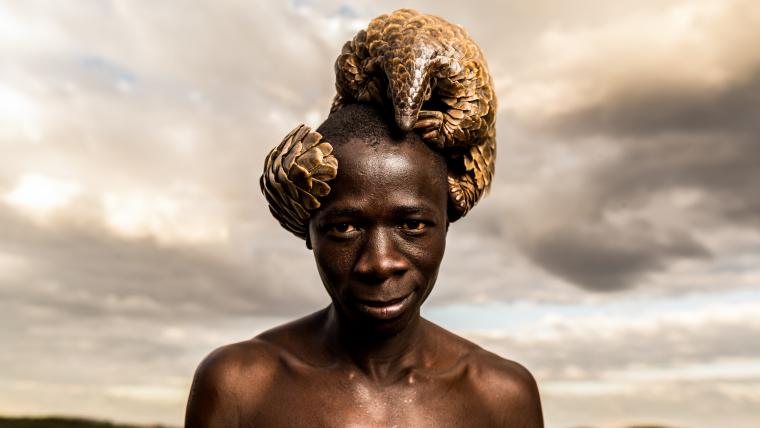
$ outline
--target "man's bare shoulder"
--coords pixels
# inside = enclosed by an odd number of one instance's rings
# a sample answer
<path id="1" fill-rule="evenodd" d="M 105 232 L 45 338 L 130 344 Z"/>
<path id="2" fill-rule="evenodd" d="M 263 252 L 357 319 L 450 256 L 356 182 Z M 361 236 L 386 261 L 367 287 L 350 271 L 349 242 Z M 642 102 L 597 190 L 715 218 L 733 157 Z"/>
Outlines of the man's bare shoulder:
<path id="1" fill-rule="evenodd" d="M 537 385 L 533 376 L 525 367 L 518 363 L 488 351 L 473 343 L 457 335 L 439 327 L 434 326 L 442 331 L 438 333 L 452 353 L 460 355 L 459 364 L 467 371 L 470 383 L 481 400 L 501 422 L 499 426 L 543 427 L 540 399 Z"/>
<path id="2" fill-rule="evenodd" d="M 532 374 L 522 365 L 514 361 L 503 358 L 479 347 L 471 353 L 469 360 L 474 370 L 480 394 L 484 401 L 504 422 L 503 426 L 538 427 L 543 427 L 541 404 L 537 384 Z"/>
<path id="3" fill-rule="evenodd" d="M 267 373 L 275 369 L 278 351 L 273 345 L 264 341 L 255 338 L 219 347 L 208 355 L 200 364 L 196 372 L 196 381 L 208 382 L 226 390 L 235 389 L 241 375 L 253 375 L 254 379 L 266 380 Z"/>
<path id="4" fill-rule="evenodd" d="M 269 343 L 254 338 L 249 340 L 223 346 L 213 351 L 199 364 L 195 374 L 186 411 L 185 427 L 212 427 L 233 426 L 237 425 L 241 404 L 248 406 L 255 406 L 257 402 L 264 398 L 266 392 L 271 385 L 277 372 L 278 362 L 278 350 Z"/>
<path id="5" fill-rule="evenodd" d="M 313 314 L 308 316 L 268 330 L 251 339 L 219 347 L 208 355 L 200 364 L 196 372 L 195 381 L 199 386 L 209 385 L 221 392 L 235 392 L 239 390 L 250 391 L 252 387 L 258 389 L 265 387 L 277 373 L 284 361 L 292 358 L 294 349 L 304 346 L 303 342 L 314 335 L 308 334 L 317 314 Z M 245 384 L 240 383 L 245 378 Z"/>
<path id="6" fill-rule="evenodd" d="M 276 378 L 285 364 L 294 360 L 293 351 L 303 346 L 303 341 L 310 336 L 309 329 L 314 323 L 315 314 L 303 318 L 264 332 L 251 339 L 219 347 L 208 355 L 199 365 L 195 374 L 186 411 L 186 427 L 221 427 L 238 425 L 241 409 L 254 410 L 266 400 L 267 394 L 275 384 Z"/>

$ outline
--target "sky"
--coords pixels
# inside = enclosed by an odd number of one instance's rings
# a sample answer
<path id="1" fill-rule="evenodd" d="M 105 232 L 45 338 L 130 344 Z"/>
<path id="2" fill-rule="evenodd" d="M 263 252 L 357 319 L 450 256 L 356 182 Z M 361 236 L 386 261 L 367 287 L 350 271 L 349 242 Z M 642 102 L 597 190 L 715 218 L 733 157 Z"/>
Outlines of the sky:
<path id="1" fill-rule="evenodd" d="M 0 5 L 0 303 L 0 415 L 79 415 L 127 422 L 181 424 L 192 374 L 199 361 L 212 350 L 326 306 L 329 302 L 305 243 L 277 226 L 257 186 L 266 153 L 300 122 L 316 128 L 327 115 L 334 91 L 333 63 L 344 43 L 376 16 L 406 6 L 462 24 L 483 48 L 499 97 L 497 173 L 490 194 L 465 218 L 452 225 L 438 283 L 422 312 L 427 318 L 531 370 L 539 383 L 547 428 L 616 427 L 637 423 L 659 423 L 688 428 L 760 427 L 760 49 L 760 3 L 734 0 L 425 2 L 369 1 L 212 2 L 83 0 L 60 1 L 8 0 Z"/>

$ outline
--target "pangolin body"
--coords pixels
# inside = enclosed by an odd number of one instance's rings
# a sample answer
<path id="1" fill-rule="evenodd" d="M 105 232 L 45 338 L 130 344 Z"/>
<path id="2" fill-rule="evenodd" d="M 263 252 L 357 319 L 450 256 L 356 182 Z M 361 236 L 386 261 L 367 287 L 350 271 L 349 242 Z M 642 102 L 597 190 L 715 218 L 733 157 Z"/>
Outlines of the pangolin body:
<path id="1" fill-rule="evenodd" d="M 337 94 L 331 107 L 334 111 L 351 102 L 373 102 L 392 109 L 396 124 L 402 131 L 417 130 L 427 143 L 444 152 L 449 162 L 449 186 L 453 208 L 449 215 L 454 220 L 466 214 L 489 187 L 494 173 L 495 151 L 495 123 L 496 101 L 493 85 L 484 57 L 478 45 L 469 37 L 461 26 L 451 24 L 440 17 L 420 14 L 410 9 L 401 9 L 390 14 L 377 17 L 363 30 L 345 44 L 335 64 Z"/>

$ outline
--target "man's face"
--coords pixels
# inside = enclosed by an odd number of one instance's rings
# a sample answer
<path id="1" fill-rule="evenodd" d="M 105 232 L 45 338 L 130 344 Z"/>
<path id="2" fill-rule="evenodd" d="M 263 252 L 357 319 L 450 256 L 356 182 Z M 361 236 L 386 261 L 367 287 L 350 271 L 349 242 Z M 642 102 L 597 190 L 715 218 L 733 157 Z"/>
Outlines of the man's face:
<path id="1" fill-rule="evenodd" d="M 423 142 L 392 143 L 383 141 L 375 148 L 360 140 L 355 139 L 336 146 L 334 153 L 339 163 L 338 176 L 330 182 L 331 191 L 310 221 L 309 236 L 321 278 L 339 314 L 358 328 L 390 333 L 398 331 L 419 315 L 420 306 L 432 289 L 444 251 L 447 228 L 447 182 L 443 162 Z"/>

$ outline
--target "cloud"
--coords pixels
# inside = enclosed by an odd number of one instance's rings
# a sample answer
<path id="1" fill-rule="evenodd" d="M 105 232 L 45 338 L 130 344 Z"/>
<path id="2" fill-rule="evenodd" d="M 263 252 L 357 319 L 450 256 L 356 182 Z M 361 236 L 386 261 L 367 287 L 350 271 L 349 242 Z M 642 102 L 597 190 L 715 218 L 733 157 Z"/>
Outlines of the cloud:
<path id="1" fill-rule="evenodd" d="M 733 315 L 720 305 L 695 309 L 693 314 L 674 308 L 671 314 L 660 315 L 642 314 L 641 319 L 627 320 L 613 314 L 591 312 L 586 317 L 567 317 L 552 315 L 532 326 L 532 330 L 515 331 L 502 336 L 482 334 L 478 341 L 492 347 L 504 355 L 512 355 L 520 361 L 529 361 L 538 375 L 548 382 L 561 381 L 594 381 L 625 380 L 638 383 L 657 376 L 682 379 L 701 380 L 708 373 L 710 379 L 719 379 L 723 376 L 741 379 L 743 372 L 746 378 L 760 376 L 758 372 L 739 368 L 738 375 L 727 372 L 703 370 L 682 371 L 686 367 L 707 366 L 725 361 L 744 362 L 757 366 L 758 346 L 745 342 L 757 334 L 760 325 L 752 313 L 758 305 L 744 305 L 732 304 Z"/>
<path id="2" fill-rule="evenodd" d="M 544 405 L 545 420 L 549 426 L 622 426 L 646 423 L 703 428 L 719 425 L 721 420 L 738 427 L 751 427 L 760 398 L 760 352 L 753 339 L 759 333 L 760 323 L 757 290 L 736 290 L 717 293 L 713 290 L 684 296 L 634 297 L 623 299 L 595 299 L 582 303 L 523 302 L 519 303 L 461 304 L 427 309 L 426 317 L 498 354 L 526 365 L 537 378 Z"/>
<path id="3" fill-rule="evenodd" d="M 708 256 L 706 249 L 686 236 L 660 237 L 642 234 L 641 229 L 646 230 L 652 226 L 643 222 L 638 229 L 616 229 L 603 224 L 599 225 L 582 225 L 548 232 L 540 238 L 532 241 L 533 247 L 528 249 L 533 260 L 551 272 L 567 279 L 571 282 L 596 290 L 615 289 L 623 288 L 640 282 L 642 275 L 649 271 L 661 269 L 676 257 L 685 257 Z"/>
<path id="4" fill-rule="evenodd" d="M 302 292 L 288 266 L 312 263 L 305 250 L 302 259 L 292 258 L 287 261 L 271 256 L 262 247 L 262 241 L 250 246 L 247 254 L 237 257 L 230 254 L 228 249 L 209 245 L 203 248 L 163 245 L 149 238 L 125 240 L 110 234 L 104 225 L 95 223 L 83 224 L 59 222 L 54 225 L 41 225 L 30 222 L 8 209 L 0 217 L 3 228 L 0 252 L 10 255 L 19 269 L 14 275 L 4 280 L 5 286 L 0 291 L 6 304 L 13 308 L 6 316 L 14 318 L 43 309 L 50 312 L 48 317 L 96 318 L 114 316 L 147 317 L 156 321 L 201 317 L 208 320 L 247 316 L 253 314 L 266 315 L 272 311 L 295 314 L 325 301 L 315 272 L 310 279 L 314 288 Z"/>
<path id="5" fill-rule="evenodd" d="M 737 294 L 733 297 L 705 295 L 688 299 L 670 299 L 570 306 L 536 308 L 543 316 L 538 320 L 520 320 L 525 310 L 518 307 L 494 308 L 484 315 L 482 321 L 472 320 L 479 328 L 466 327 L 459 332 L 490 350 L 527 365 L 537 378 L 544 403 L 545 419 L 553 426 L 617 426 L 647 422 L 674 426 L 711 427 L 725 423 L 738 427 L 752 427 L 755 410 L 760 403 L 760 350 L 753 339 L 760 331 L 757 303 L 748 295 Z"/>
<path id="6" fill-rule="evenodd" d="M 712 260 L 714 253 L 728 248 L 710 248 L 710 228 L 756 229 L 760 205 L 753 184 L 760 180 L 756 166 L 760 161 L 760 153 L 757 149 L 760 58 L 748 45 L 759 33 L 760 9 L 744 2 L 704 2 L 675 6 L 585 28 L 551 30 L 540 36 L 541 58 L 532 69 L 533 77 L 517 71 L 508 92 L 501 98 L 513 100 L 504 104 L 509 122 L 502 121 L 501 128 L 526 126 L 533 131 L 513 131 L 511 136 L 548 141 L 540 146 L 507 142 L 499 152 L 536 158 L 526 165 L 517 164 L 517 169 L 533 175 L 531 197 L 503 203 L 514 225 L 516 244 L 530 260 L 552 273 L 590 290 L 619 290 L 647 283 L 652 273 L 667 272 L 674 263 L 690 259 Z M 499 170 L 514 168 L 512 160 Z"/>

